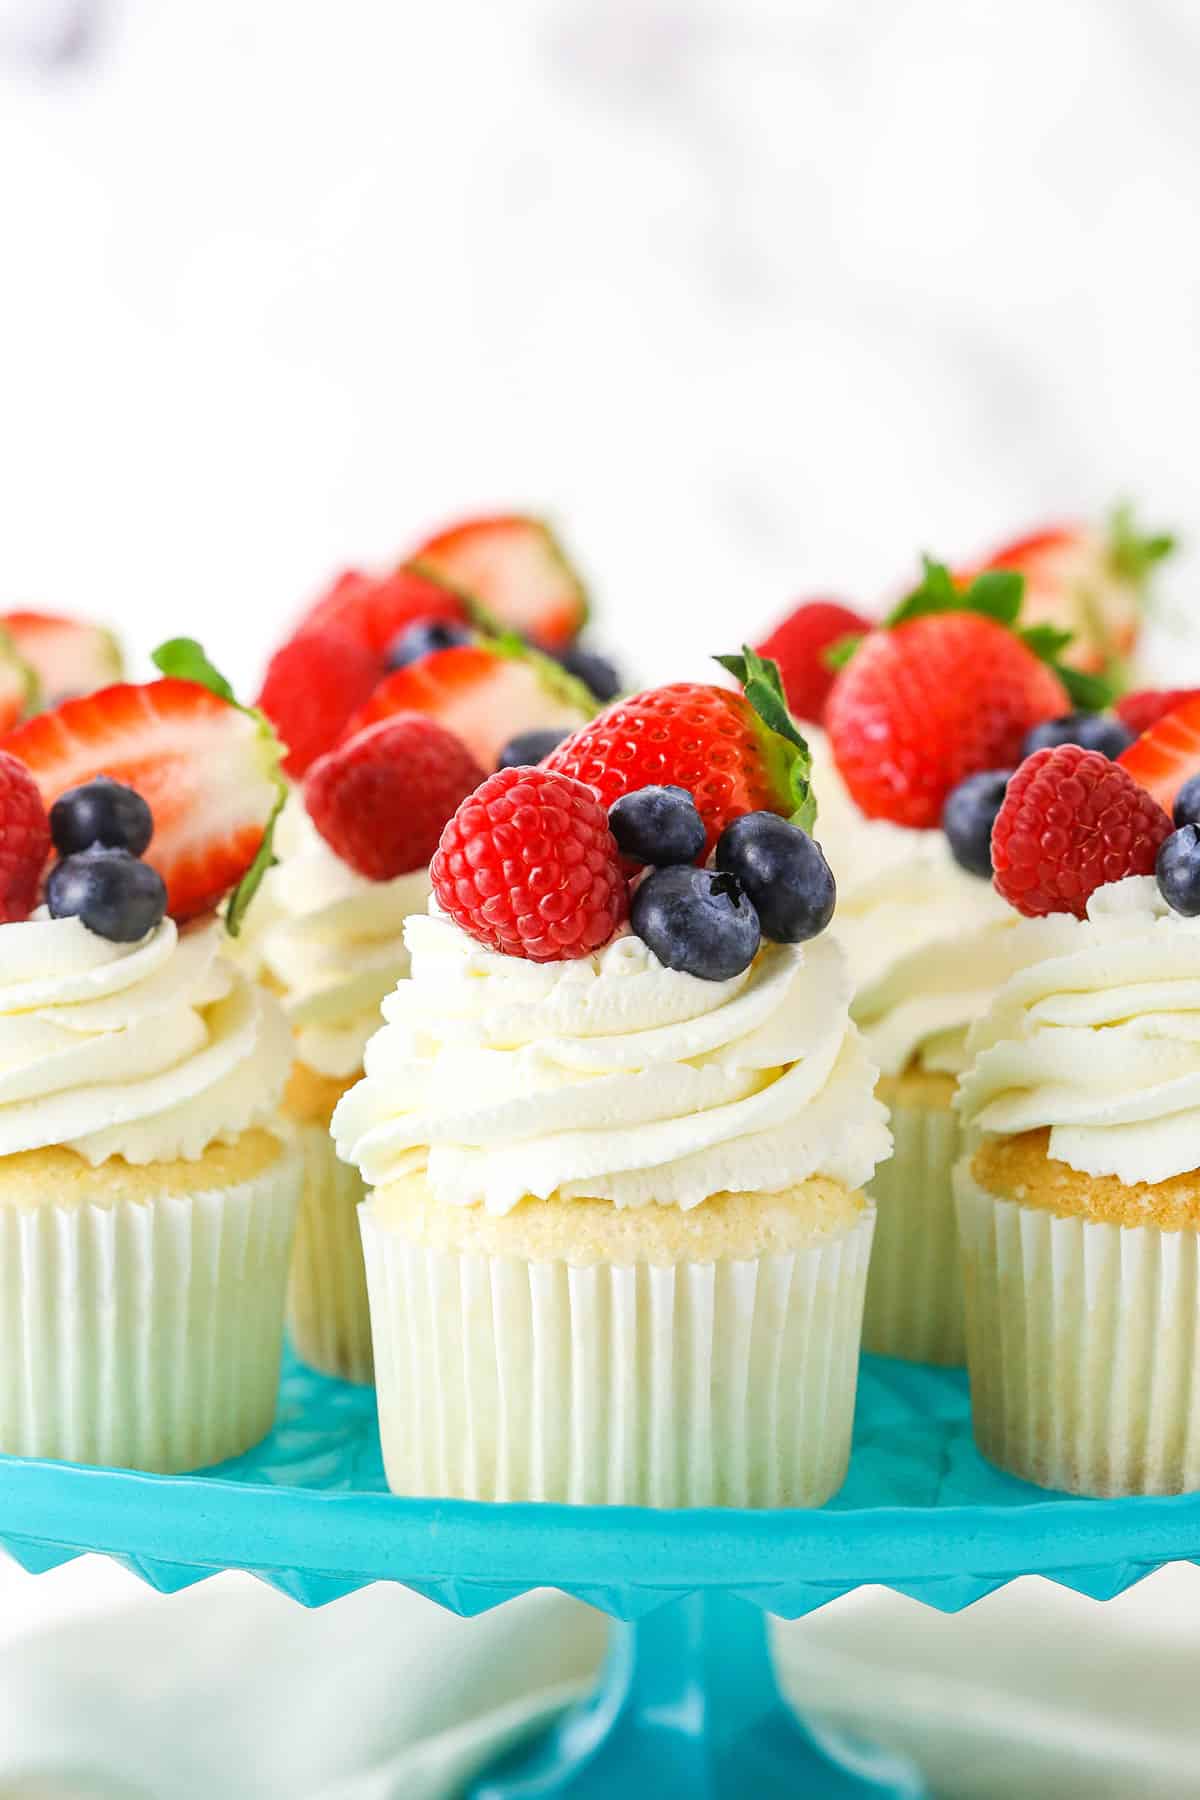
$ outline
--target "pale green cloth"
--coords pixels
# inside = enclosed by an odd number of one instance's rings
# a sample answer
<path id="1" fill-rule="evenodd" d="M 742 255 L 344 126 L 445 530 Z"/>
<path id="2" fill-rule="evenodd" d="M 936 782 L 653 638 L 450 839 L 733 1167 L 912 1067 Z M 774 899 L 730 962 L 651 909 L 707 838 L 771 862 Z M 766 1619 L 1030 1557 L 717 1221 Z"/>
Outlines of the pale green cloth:
<path id="1" fill-rule="evenodd" d="M 147 1597 L 115 1612 L 23 1639 L 0 1655 L 0 1800 L 424 1800 L 448 1800 L 491 1754 L 577 1693 L 595 1671 L 605 1633 L 599 1616 L 553 1594 L 536 1594 L 474 1620 L 461 1620 L 396 1587 L 376 1586 L 313 1614 L 243 1578 L 228 1577 L 169 1598 Z M 1200 1657 L 1200 1571 L 1172 1569 L 1105 1608 L 1039 1582 L 1022 1582 L 952 1619 L 890 1594 L 869 1590 L 777 1632 L 775 1653 L 792 1698 L 918 1758 L 940 1800 L 1192 1800 L 1200 1790 L 1200 1714 L 1194 1692 Z"/>

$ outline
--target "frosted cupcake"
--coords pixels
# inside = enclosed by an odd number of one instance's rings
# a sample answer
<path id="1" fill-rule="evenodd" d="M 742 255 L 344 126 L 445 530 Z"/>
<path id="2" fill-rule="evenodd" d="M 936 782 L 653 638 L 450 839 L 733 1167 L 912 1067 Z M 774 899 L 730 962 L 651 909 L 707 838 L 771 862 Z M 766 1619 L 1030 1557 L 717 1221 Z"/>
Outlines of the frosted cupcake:
<path id="1" fill-rule="evenodd" d="M 889 1143 L 870 1063 L 849 1017 L 850 977 L 832 937 L 819 937 L 833 904 L 827 868 L 807 836 L 763 812 L 720 833 L 715 871 L 689 866 L 707 838 L 690 797 L 676 786 L 630 790 L 612 816 L 626 858 L 662 863 L 636 887 L 629 924 L 624 870 L 594 790 L 549 770 L 515 770 L 494 777 L 454 815 L 432 866 L 437 907 L 406 925 L 412 976 L 384 1004 L 385 1026 L 366 1051 L 366 1079 L 338 1105 L 334 1136 L 374 1191 L 362 1211 L 385 1465 L 396 1492 L 664 1505 L 817 1505 L 839 1486 L 847 1461 L 873 1209 L 861 1190 Z M 795 855 L 803 877 L 757 885 L 771 859 Z M 707 702 L 692 699 L 680 725 L 705 733 Z M 768 942 L 765 931 L 803 928 L 811 941 Z M 795 908 L 790 922 L 772 911 L 772 893 Z M 674 731 L 648 741 L 669 755 Z"/>
<path id="2" fill-rule="evenodd" d="M 11 734 L 0 762 L 0 798 L 6 855 L 0 940 L 0 1285 L 0 1451 L 169 1472 L 206 1465 L 242 1453 L 271 1427 L 278 1383 L 286 1274 L 301 1173 L 278 1112 L 289 1061 L 289 1032 L 277 1005 L 228 962 L 210 908 L 255 860 L 277 800 L 276 746 L 261 723 L 195 681 L 167 680 L 140 687 L 112 687 L 43 715 Z M 31 911 L 52 831 L 58 857 L 45 883 L 46 905 Z M 232 904 L 235 921 L 249 894 L 245 884 Z"/>

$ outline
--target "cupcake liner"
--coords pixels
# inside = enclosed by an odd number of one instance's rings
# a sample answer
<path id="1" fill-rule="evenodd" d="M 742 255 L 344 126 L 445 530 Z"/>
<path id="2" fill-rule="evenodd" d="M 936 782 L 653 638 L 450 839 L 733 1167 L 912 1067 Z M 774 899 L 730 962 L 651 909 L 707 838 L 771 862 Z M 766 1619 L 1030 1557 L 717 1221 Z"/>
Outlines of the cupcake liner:
<path id="1" fill-rule="evenodd" d="M 273 1423 L 279 1375 L 287 1266 L 300 1181 L 299 1159 L 290 1149 L 265 1172 L 233 1186 L 187 1194 L 59 1207 L 50 1200 L 34 1208 L 0 1205 L 0 1451 L 4 1453 L 172 1473 L 213 1464 L 241 1453 L 264 1436 Z"/>
<path id="2" fill-rule="evenodd" d="M 298 1128 L 297 1135 L 304 1164 L 304 1181 L 288 1290 L 288 1329 L 295 1351 L 304 1362 L 326 1374 L 361 1384 L 370 1384 L 374 1377 L 366 1282 L 357 1210 L 366 1193 L 359 1173 L 339 1160 L 327 1130 L 315 1122 Z"/>
<path id="3" fill-rule="evenodd" d="M 965 1337 L 953 1185 L 953 1169 L 962 1149 L 961 1126 L 951 1108 L 901 1105 L 889 1110 L 894 1144 L 893 1156 L 878 1168 L 867 1188 L 877 1206 L 876 1232 L 867 1285 L 863 1333 L 864 1349 L 874 1353 L 940 1365 L 960 1365 L 965 1359 Z"/>
<path id="4" fill-rule="evenodd" d="M 1172 1494 L 1200 1488 L 1200 1322 L 1197 1232 L 1096 1222 L 994 1197 L 978 1184 L 965 1157 L 956 1168 L 955 1181 L 966 1304 L 967 1350 L 976 1443 L 987 1460 L 1042 1487 L 1086 1495 Z"/>
<path id="5" fill-rule="evenodd" d="M 361 1209 L 385 1467 L 390 1487 L 399 1493 L 481 1499 L 688 1506 L 802 1506 L 822 1504 L 843 1481 L 850 1448 L 864 1289 L 873 1225 L 873 1208 L 841 1236 L 785 1255 L 668 1266 L 533 1262 L 427 1247 L 375 1222 L 369 1204 Z"/>

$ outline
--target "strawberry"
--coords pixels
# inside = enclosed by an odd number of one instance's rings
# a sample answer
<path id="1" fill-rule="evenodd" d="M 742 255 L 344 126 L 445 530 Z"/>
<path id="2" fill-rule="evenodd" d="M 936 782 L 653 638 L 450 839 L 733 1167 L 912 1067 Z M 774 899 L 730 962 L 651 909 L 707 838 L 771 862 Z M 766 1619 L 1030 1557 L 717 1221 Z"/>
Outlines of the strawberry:
<path id="1" fill-rule="evenodd" d="M 0 627 L 0 732 L 8 730 L 29 712 L 35 710 L 40 700 L 40 688 L 36 674 L 17 649 L 11 637 Z"/>
<path id="2" fill-rule="evenodd" d="M 442 908 L 463 930 L 494 951 L 538 962 L 584 957 L 605 944 L 628 915 L 629 891 L 605 809 L 589 786 L 542 768 L 511 768 L 497 771 L 461 804 L 444 830 L 430 869 L 432 888 Z"/>
<path id="3" fill-rule="evenodd" d="M 873 623 L 834 600 L 812 600 L 796 606 L 758 647 L 759 655 L 777 662 L 790 711 L 799 719 L 821 723 L 825 704 L 838 671 L 832 662 L 826 660 L 826 653 L 844 640 L 867 633 Z"/>
<path id="4" fill-rule="evenodd" d="M 265 719 L 236 705 L 229 688 L 191 640 L 174 640 L 154 653 L 159 667 L 179 673 L 142 685 L 118 684 L 63 703 L 9 732 L 0 746 L 30 769 L 47 810 L 62 792 L 104 773 L 136 790 L 150 806 L 155 830 L 144 860 L 160 873 L 168 889 L 168 909 L 179 922 L 210 909 L 238 884 L 226 918 L 233 933 L 269 856 L 269 832 L 286 790 L 279 772 L 279 744 Z"/>
<path id="5" fill-rule="evenodd" d="M 364 730 L 313 762 L 304 786 L 305 806 L 318 831 L 340 858 L 369 880 L 382 881 L 427 866 L 444 828 L 461 801 L 485 780 L 485 773 L 459 739 L 432 719 L 415 713 L 396 715 Z"/>
<path id="6" fill-rule="evenodd" d="M 353 571 L 343 573 L 301 619 L 294 635 L 299 636 L 313 631 L 336 632 L 350 637 L 381 659 L 396 636 L 417 620 L 438 619 L 467 622 L 470 613 L 466 601 L 443 582 L 410 568 L 403 568 L 380 578 Z"/>
<path id="7" fill-rule="evenodd" d="M 1188 701 L 1200 698 L 1200 688 L 1168 690 L 1140 690 L 1123 696 L 1115 702 L 1114 710 L 1124 725 L 1136 735 L 1140 736 L 1168 714 L 1176 710 Z"/>
<path id="8" fill-rule="evenodd" d="M 1066 745 L 1039 750 L 1021 764 L 1011 778 L 993 827 L 991 845 L 996 888 L 1020 913 L 1035 917 L 1060 911 L 1084 918 L 1089 898 L 1099 887 L 1131 875 L 1154 873 L 1159 848 L 1172 831 L 1172 821 L 1160 805 L 1122 768 L 1097 751 Z"/>
<path id="9" fill-rule="evenodd" d="M 1031 633 L 1028 643 L 1013 629 L 1023 593 L 1020 578 L 1002 573 L 984 574 L 963 594 L 942 565 L 927 561 L 924 582 L 894 611 L 890 623 L 868 634 L 836 681 L 826 707 L 826 724 L 838 769 L 862 812 L 916 829 L 938 826 L 947 795 L 966 776 L 1012 765 L 1031 726 L 1068 712 L 1073 693 L 1095 698 L 1095 683 L 1073 672 L 1070 693 L 1059 671 L 1040 660 L 1030 643 L 1052 652 L 1062 646 L 1059 634 Z"/>
<path id="10" fill-rule="evenodd" d="M 13 755 L 0 751 L 0 923 L 10 923 L 27 919 L 36 902 L 39 884 L 52 845 L 46 805 L 30 770 Z"/>
<path id="11" fill-rule="evenodd" d="M 408 567 L 447 585 L 475 601 L 490 620 L 553 650 L 564 646 L 580 632 L 587 616 L 587 594 L 553 532 L 543 521 L 522 515 L 500 515 L 463 520 L 425 541 L 409 559 Z"/>
<path id="12" fill-rule="evenodd" d="M 808 750 L 786 710 L 777 668 L 748 649 L 740 657 L 718 659 L 745 683 L 743 694 L 701 683 L 682 682 L 644 691 L 614 704 L 552 751 L 542 766 L 587 783 L 609 807 L 624 794 L 650 786 L 677 786 L 690 792 L 706 827 L 706 854 L 731 820 L 747 812 L 764 810 L 795 818 L 807 829 L 811 822 Z"/>
<path id="13" fill-rule="evenodd" d="M 285 643 L 271 659 L 257 704 L 273 725 L 287 751 L 282 767 L 291 778 L 302 777 L 314 760 L 336 744 L 352 715 L 367 702 L 383 675 L 381 659 L 355 637 L 340 635 L 335 628 L 313 629 Z"/>
<path id="14" fill-rule="evenodd" d="M 69 696 L 89 692 L 121 680 L 124 662 L 119 643 L 107 628 L 90 622 L 65 616 L 32 611 L 16 611 L 0 615 L 0 628 L 7 632 L 18 654 L 36 675 L 44 703 L 50 705 Z"/>
<path id="15" fill-rule="evenodd" d="M 1129 774 L 1169 812 L 1183 784 L 1200 771 L 1200 697 L 1188 697 L 1180 706 L 1157 721 L 1128 747 L 1118 759 Z"/>
<path id="16" fill-rule="evenodd" d="M 575 727 L 593 711 L 587 691 L 551 661 L 506 641 L 488 641 L 437 651 L 395 671 L 385 679 L 345 727 L 346 738 L 395 713 L 418 712 L 435 719 L 457 735 L 486 770 L 494 769 L 502 749 L 514 735 L 536 728 Z"/>

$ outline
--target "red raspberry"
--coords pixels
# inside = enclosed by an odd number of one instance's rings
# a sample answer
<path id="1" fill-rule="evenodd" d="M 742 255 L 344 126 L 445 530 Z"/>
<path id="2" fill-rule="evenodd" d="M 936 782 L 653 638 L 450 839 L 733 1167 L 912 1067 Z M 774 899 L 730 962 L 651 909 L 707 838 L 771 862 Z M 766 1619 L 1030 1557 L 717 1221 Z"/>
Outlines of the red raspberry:
<path id="1" fill-rule="evenodd" d="M 825 661 L 824 654 L 831 646 L 852 635 L 867 633 L 873 623 L 834 600 L 814 600 L 798 605 L 758 647 L 759 654 L 778 663 L 789 708 L 800 719 L 821 723 L 827 698 L 838 672 Z"/>
<path id="2" fill-rule="evenodd" d="M 361 732 L 318 759 L 309 771 L 304 788 L 305 805 L 318 831 L 343 860 L 368 879 L 382 881 L 427 866 L 444 827 L 461 801 L 484 780 L 484 772 L 461 741 L 437 722 L 417 714 L 399 714 Z"/>
<path id="3" fill-rule="evenodd" d="M 584 957 L 607 942 L 628 914 L 629 896 L 616 844 L 609 829 L 606 811 L 591 788 L 572 778 L 540 768 L 517 768 L 499 770 L 461 804 L 443 833 L 431 866 L 432 887 L 441 906 L 464 930 L 492 950 L 538 962 Z"/>
<path id="4" fill-rule="evenodd" d="M 1062 911 L 1084 918 L 1089 897 L 1100 887 L 1131 875 L 1154 873 L 1158 849 L 1174 828 L 1168 814 L 1122 767 L 1097 752 L 1066 745 L 1040 750 L 1022 763 L 1011 779 L 991 836 L 996 889 L 1020 912 L 1033 917 Z"/>
<path id="5" fill-rule="evenodd" d="M 288 752 L 282 767 L 293 779 L 302 776 L 318 756 L 333 747 L 352 716 L 367 700 L 385 674 L 381 659 L 356 640 L 331 630 L 311 632 L 286 642 L 271 659 L 258 704 L 274 726 Z"/>
<path id="6" fill-rule="evenodd" d="M 0 922 L 9 923 L 27 919 L 34 906 L 42 873 L 50 851 L 50 835 L 47 812 L 32 773 L 16 756 L 0 750 Z"/>
<path id="7" fill-rule="evenodd" d="M 1156 724 L 1165 716 L 1187 702 L 1200 698 L 1200 689 L 1191 688 L 1174 690 L 1140 690 L 1129 694 L 1116 701 L 1114 711 L 1126 727 L 1139 736 Z"/>

